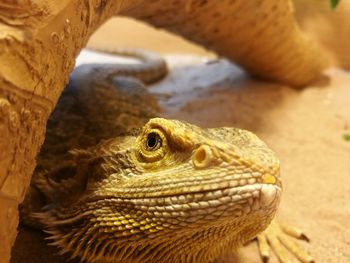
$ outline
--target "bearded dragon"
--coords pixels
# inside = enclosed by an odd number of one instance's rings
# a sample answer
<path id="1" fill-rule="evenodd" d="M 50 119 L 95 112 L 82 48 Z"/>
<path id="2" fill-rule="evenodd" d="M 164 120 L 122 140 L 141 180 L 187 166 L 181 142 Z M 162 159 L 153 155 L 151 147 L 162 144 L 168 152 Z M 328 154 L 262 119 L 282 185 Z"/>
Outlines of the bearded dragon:
<path id="1" fill-rule="evenodd" d="M 214 128 L 203 128 L 178 120 L 170 120 L 156 117 L 157 103 L 138 82 L 128 78 L 118 78 L 109 71 L 103 71 L 100 66 L 80 66 L 73 75 L 73 80 L 64 92 L 55 111 L 48 122 L 46 140 L 39 156 L 31 187 L 21 208 L 21 220 L 26 224 L 45 230 L 51 243 L 72 256 L 91 262 L 211 262 L 225 251 L 235 249 L 253 239 L 268 227 L 277 210 L 282 190 L 279 162 L 274 153 L 255 135 L 248 131 L 230 127 Z M 268 259 L 265 237 L 260 235 L 260 246 L 263 258 Z M 292 235 L 299 236 L 294 230 L 289 229 Z"/>

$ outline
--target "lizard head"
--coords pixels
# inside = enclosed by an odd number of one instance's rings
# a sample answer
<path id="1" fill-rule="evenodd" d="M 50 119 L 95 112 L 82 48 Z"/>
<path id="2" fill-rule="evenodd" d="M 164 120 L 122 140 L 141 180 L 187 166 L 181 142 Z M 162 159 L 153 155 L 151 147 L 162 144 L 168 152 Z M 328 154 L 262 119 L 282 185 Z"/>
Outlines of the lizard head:
<path id="1" fill-rule="evenodd" d="M 47 211 L 44 218 L 55 244 L 81 257 L 90 259 L 103 258 L 148 260 L 158 258 L 171 260 L 182 255 L 186 260 L 191 256 L 208 259 L 213 258 L 229 247 L 236 247 L 252 239 L 260 232 L 266 228 L 274 216 L 279 202 L 281 191 L 281 182 L 279 176 L 279 162 L 272 151 L 256 136 L 250 132 L 235 128 L 215 128 L 203 129 L 194 125 L 175 120 L 156 118 L 150 120 L 136 136 L 128 136 L 103 142 L 92 150 L 91 158 L 84 170 L 89 174 L 80 198 L 68 205 Z"/>

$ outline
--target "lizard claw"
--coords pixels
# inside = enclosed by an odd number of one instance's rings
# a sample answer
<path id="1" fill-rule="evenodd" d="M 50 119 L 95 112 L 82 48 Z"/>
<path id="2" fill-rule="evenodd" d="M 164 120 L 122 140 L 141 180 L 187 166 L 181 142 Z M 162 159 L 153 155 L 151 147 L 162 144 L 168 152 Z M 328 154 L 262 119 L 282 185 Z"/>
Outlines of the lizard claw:
<path id="1" fill-rule="evenodd" d="M 303 240 L 309 242 L 309 238 L 299 229 L 295 227 L 289 225 L 283 224 L 279 224 L 273 221 L 268 228 L 257 236 L 258 245 L 261 257 L 264 263 L 268 262 L 270 257 L 270 246 L 273 250 L 281 263 L 287 263 L 291 262 L 289 252 L 293 254 L 300 262 L 307 263 L 313 263 L 315 262 L 311 255 L 302 248 L 289 237 L 292 237 Z"/>

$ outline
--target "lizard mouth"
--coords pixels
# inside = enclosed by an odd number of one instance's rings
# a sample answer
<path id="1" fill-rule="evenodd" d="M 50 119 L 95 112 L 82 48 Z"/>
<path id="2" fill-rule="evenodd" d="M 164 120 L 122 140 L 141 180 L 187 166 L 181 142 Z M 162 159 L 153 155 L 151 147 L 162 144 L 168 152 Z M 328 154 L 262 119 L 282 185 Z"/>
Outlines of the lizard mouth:
<path id="1" fill-rule="evenodd" d="M 278 205 L 282 190 L 280 184 L 255 183 L 247 185 L 198 191 L 185 191 L 180 194 L 170 195 L 162 195 L 155 197 L 119 198 L 114 195 L 107 195 L 95 197 L 91 197 L 85 200 L 82 205 L 85 209 L 89 210 L 93 207 L 105 206 L 105 205 L 118 207 L 120 209 L 139 211 L 146 214 L 148 213 L 160 215 L 165 218 L 170 217 L 186 217 L 190 218 L 194 216 L 203 215 L 209 218 L 212 213 L 215 216 L 232 216 L 232 213 L 238 216 L 243 213 L 248 214 L 252 212 L 266 209 L 271 210 L 276 210 Z"/>
<path id="2" fill-rule="evenodd" d="M 241 176 L 237 178 L 234 174 L 219 178 L 219 176 L 213 180 L 205 180 L 199 181 L 183 180 L 176 182 L 175 187 L 166 187 L 168 182 L 164 182 L 161 186 L 157 185 L 148 185 L 143 188 L 139 187 L 129 188 L 124 192 L 119 191 L 119 189 L 111 189 L 106 191 L 101 195 L 87 195 L 79 200 L 79 204 L 83 205 L 99 202 L 103 203 L 106 200 L 112 200 L 122 206 L 132 204 L 136 206 L 140 205 L 144 207 L 159 206 L 184 205 L 187 203 L 196 202 L 229 203 L 248 200 L 251 206 L 252 199 L 261 199 L 260 204 L 267 204 L 272 203 L 274 196 L 278 197 L 282 191 L 282 185 L 279 174 L 266 173 L 253 177 L 252 174 L 249 178 Z"/>
<path id="3" fill-rule="evenodd" d="M 169 203 L 173 202 L 177 199 L 180 199 L 184 201 L 187 199 L 195 199 L 206 196 L 205 200 L 209 200 L 215 198 L 219 198 L 225 196 L 229 196 L 240 195 L 248 193 L 253 193 L 261 190 L 264 194 L 269 192 L 269 196 L 271 191 L 282 191 L 282 187 L 280 182 L 276 182 L 275 184 L 267 183 L 262 182 L 262 183 L 257 182 L 257 183 L 248 184 L 240 186 L 241 185 L 236 185 L 222 188 L 218 187 L 214 187 L 206 186 L 200 188 L 196 188 L 184 190 L 174 194 L 166 192 L 155 195 L 151 194 L 151 195 L 136 196 L 120 197 L 112 193 L 103 195 L 93 196 L 88 196 L 80 201 L 86 203 L 96 202 L 100 201 L 113 199 L 118 200 L 143 200 L 162 199 L 160 198 L 167 199 L 171 198 L 171 202 L 170 200 Z M 194 197 L 190 198 L 191 194 Z M 162 203 L 159 200 L 158 203 Z"/>
<path id="4" fill-rule="evenodd" d="M 282 190 L 281 186 L 276 184 L 257 183 L 253 184 L 229 188 L 210 190 L 198 192 L 189 192 L 176 195 L 165 195 L 160 197 L 128 198 L 118 198 L 111 195 L 107 195 L 96 197 L 91 197 L 85 200 L 81 200 L 79 205 L 75 206 L 80 215 L 74 216 L 75 212 L 70 216 L 62 211 L 49 211 L 37 216 L 46 220 L 46 224 L 53 226 L 68 225 L 80 220 L 85 217 L 89 217 L 93 215 L 96 207 L 114 207 L 119 210 L 138 211 L 144 214 L 155 214 L 164 218 L 179 218 L 183 217 L 185 221 L 189 221 L 199 218 L 208 220 L 238 217 L 244 214 L 248 214 L 262 210 L 276 211 L 279 202 Z M 56 214 L 55 219 L 47 217 L 47 212 Z"/>

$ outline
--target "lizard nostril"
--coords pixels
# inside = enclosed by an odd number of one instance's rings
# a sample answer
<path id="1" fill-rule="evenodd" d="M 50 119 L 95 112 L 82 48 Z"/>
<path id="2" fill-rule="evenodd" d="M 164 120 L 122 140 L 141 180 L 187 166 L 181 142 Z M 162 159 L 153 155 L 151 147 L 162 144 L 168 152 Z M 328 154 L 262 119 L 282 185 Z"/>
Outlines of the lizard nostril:
<path id="1" fill-rule="evenodd" d="M 205 145 L 203 145 L 199 147 L 193 155 L 192 160 L 193 163 L 195 167 L 200 168 L 204 168 L 208 166 L 211 163 L 213 155 L 211 150 L 209 146 Z"/>

